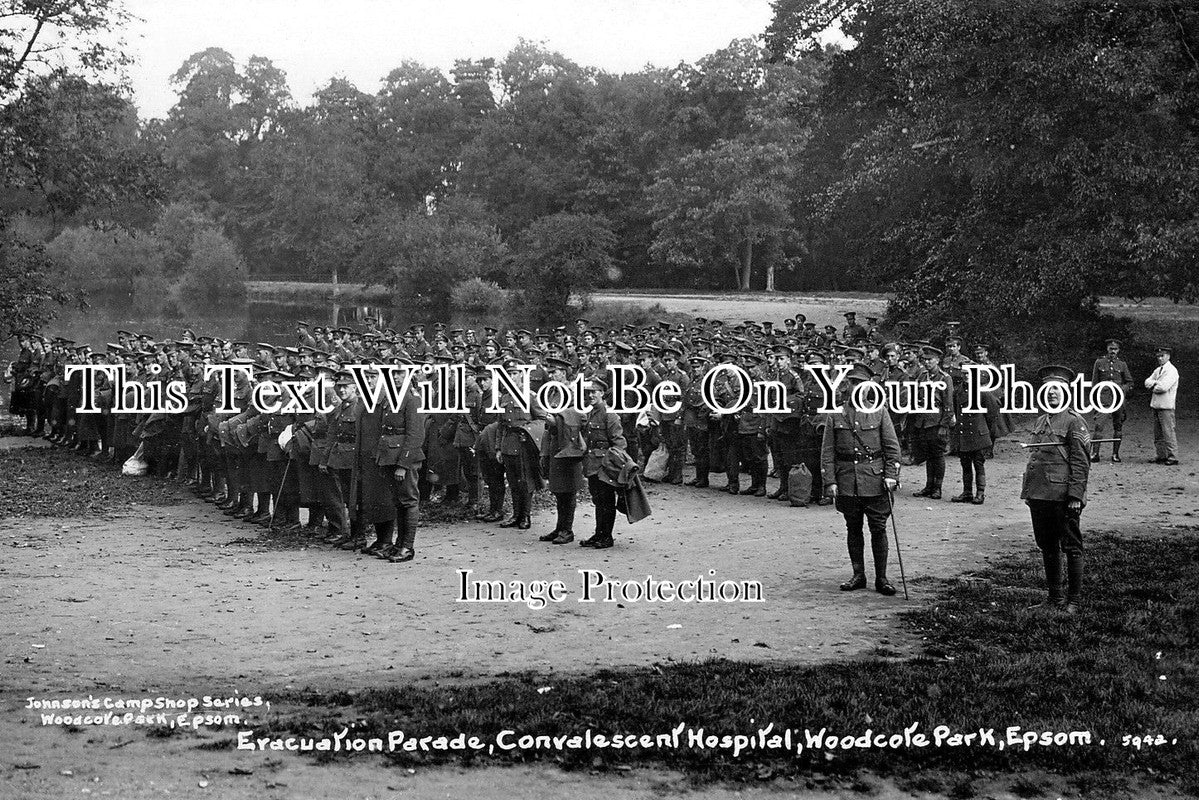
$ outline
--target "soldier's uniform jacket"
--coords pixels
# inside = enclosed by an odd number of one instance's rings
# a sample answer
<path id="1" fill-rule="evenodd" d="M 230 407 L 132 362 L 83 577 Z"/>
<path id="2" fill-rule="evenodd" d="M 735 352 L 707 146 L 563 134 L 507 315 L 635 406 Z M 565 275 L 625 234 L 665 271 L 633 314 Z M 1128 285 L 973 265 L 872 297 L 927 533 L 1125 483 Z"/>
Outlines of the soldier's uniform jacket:
<path id="1" fill-rule="evenodd" d="M 848 402 L 844 402 L 843 411 L 827 416 L 821 448 L 821 475 L 825 486 L 836 484 L 839 494 L 848 497 L 874 497 L 884 494 L 884 478 L 898 479 L 900 445 L 889 415 L 885 409 L 870 413 L 858 411 Z"/>
<path id="2" fill-rule="evenodd" d="M 942 360 L 942 369 L 946 371 L 960 369 L 962 365 L 974 363 L 973 360 L 960 353 L 956 355 L 945 355 Z"/>
<path id="3" fill-rule="evenodd" d="M 998 399 L 990 392 L 984 393 L 981 399 L 986 412 L 966 413 L 962 410 L 965 406 L 967 399 L 967 388 L 964 382 L 960 382 L 954 389 L 954 399 L 955 423 L 950 432 L 949 449 L 951 453 L 972 453 L 992 447 L 995 436 L 994 423 L 998 415 Z"/>
<path id="4" fill-rule="evenodd" d="M 710 410 L 703 400 L 700 388 L 703 376 L 697 374 L 694 380 L 690 381 L 683 393 L 683 422 L 685 428 L 699 430 L 708 430 Z"/>
<path id="5" fill-rule="evenodd" d="M 357 441 L 357 419 L 362 410 L 356 401 L 350 402 L 342 401 L 328 418 L 328 434 L 329 446 L 324 465 L 332 469 L 351 469 L 355 466 Z"/>
<path id="6" fill-rule="evenodd" d="M 680 395 L 685 395 L 690 383 L 690 379 L 688 375 L 677 368 L 673 370 L 666 371 L 660 376 L 660 380 L 670 380 L 677 384 L 680 388 Z M 682 420 L 684 413 L 683 404 L 680 404 L 679 410 L 672 413 L 663 413 L 659 414 L 659 421 L 664 424 L 669 424 Z"/>
<path id="7" fill-rule="evenodd" d="M 1085 504 L 1090 464 L 1089 458 L 1090 436 L 1084 419 L 1075 412 L 1068 410 L 1055 415 L 1045 414 L 1038 418 L 1032 431 L 1033 443 L 1050 443 L 1054 445 L 1029 448 L 1030 453 L 1024 474 L 1021 499 L 1057 501 L 1079 500 Z"/>
<path id="8" fill-rule="evenodd" d="M 375 463 L 381 466 L 392 466 L 413 468 L 419 465 L 426 457 L 422 448 L 425 438 L 426 415 L 419 412 L 419 403 L 414 392 L 408 392 L 404 397 L 398 410 L 393 411 L 385 404 L 382 409 L 381 432 L 379 442 L 375 455 Z"/>
<path id="9" fill-rule="evenodd" d="M 949 374 L 943 370 L 933 374 L 926 370 L 920 372 L 916 379 L 920 384 L 940 381 L 944 383 L 944 388 L 934 393 L 934 404 L 938 410 L 934 412 L 915 413 L 908 415 L 909 425 L 915 428 L 944 427 L 950 428 L 950 420 L 953 415 L 953 381 Z"/>
<path id="10" fill-rule="evenodd" d="M 806 417 L 805 411 L 807 390 L 802 380 L 793 368 L 782 372 L 776 372 L 771 378 L 783 384 L 785 388 L 785 400 L 790 411 L 771 415 L 769 426 L 773 431 L 786 435 L 794 433 L 798 433 Z"/>
<path id="11" fill-rule="evenodd" d="M 326 414 L 319 414 L 312 420 L 304 425 L 311 435 L 311 442 L 308 460 L 309 466 L 318 466 L 326 464 L 332 443 L 330 436 L 330 420 L 336 411 Z"/>
<path id="12" fill-rule="evenodd" d="M 286 415 L 278 413 L 269 415 L 266 421 L 266 429 L 265 433 L 266 445 L 265 449 L 260 448 L 260 452 L 265 452 L 267 461 L 277 461 L 286 460 L 287 455 L 278 444 L 278 438 L 291 422 L 291 414 Z"/>
<path id="13" fill-rule="evenodd" d="M 530 411 L 526 412 L 518 406 L 515 399 L 506 394 L 500 400 L 500 404 L 504 409 L 504 414 L 500 421 L 500 450 L 502 455 L 517 456 L 522 454 L 524 445 L 531 435 L 534 420 L 544 420 L 546 415 L 534 400 L 530 400 Z"/>
<path id="14" fill-rule="evenodd" d="M 481 392 L 471 383 L 467 388 L 464 404 L 468 411 L 464 414 L 455 414 L 450 416 L 453 426 L 453 446 L 457 448 L 473 448 L 479 433 L 484 425 L 480 423 L 481 409 L 485 402 Z"/>
<path id="15" fill-rule="evenodd" d="M 1114 358 L 1105 355 L 1097 358 L 1093 366 L 1091 381 L 1093 385 L 1106 380 L 1122 387 L 1126 401 L 1132 388 L 1133 379 L 1128 366 L 1122 359 Z"/>
<path id="16" fill-rule="evenodd" d="M 597 403 L 590 410 L 583 421 L 581 431 L 588 448 L 583 464 L 584 474 L 589 477 L 597 474 L 610 447 L 625 449 L 627 444 L 619 417 L 616 413 L 608 411 L 606 405 Z"/>
<path id="17" fill-rule="evenodd" d="M 864 327 L 856 323 L 851 325 L 847 324 L 843 329 L 842 334 L 843 340 L 848 343 L 856 342 L 867 338 L 867 333 Z"/>

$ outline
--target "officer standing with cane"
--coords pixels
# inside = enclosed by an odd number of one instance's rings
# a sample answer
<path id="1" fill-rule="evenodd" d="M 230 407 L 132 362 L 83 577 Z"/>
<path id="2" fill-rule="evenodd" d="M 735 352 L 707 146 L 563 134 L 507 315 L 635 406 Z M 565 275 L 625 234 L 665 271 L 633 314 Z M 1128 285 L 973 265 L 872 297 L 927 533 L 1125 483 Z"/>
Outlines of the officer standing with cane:
<path id="1" fill-rule="evenodd" d="M 838 401 L 842 411 L 829 415 L 824 430 L 821 452 L 821 472 L 827 495 L 833 497 L 836 509 L 844 516 L 847 529 L 847 542 L 853 573 L 851 578 L 839 586 L 842 591 L 854 591 L 867 586 L 864 563 L 864 521 L 869 525 L 875 573 L 875 590 L 882 595 L 893 596 L 897 591 L 887 578 L 888 543 L 887 536 L 887 520 L 891 513 L 891 494 L 898 486 L 900 446 L 887 409 L 869 412 L 854 408 L 849 395 L 855 386 L 874 377 L 869 367 L 858 363 L 845 377 L 843 393 Z"/>

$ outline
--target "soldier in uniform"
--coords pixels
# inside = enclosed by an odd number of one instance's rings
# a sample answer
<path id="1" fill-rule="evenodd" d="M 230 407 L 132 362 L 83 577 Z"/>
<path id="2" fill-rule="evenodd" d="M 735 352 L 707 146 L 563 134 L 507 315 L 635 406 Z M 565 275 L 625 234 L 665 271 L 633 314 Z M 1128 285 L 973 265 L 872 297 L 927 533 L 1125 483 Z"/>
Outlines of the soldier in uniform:
<path id="1" fill-rule="evenodd" d="M 856 320 L 856 312 L 852 311 L 847 311 L 843 314 L 847 322 L 842 331 L 842 338 L 845 343 L 850 344 L 858 342 L 867 338 L 867 331 Z"/>
<path id="2" fill-rule="evenodd" d="M 341 370 L 335 375 L 334 383 L 340 402 L 326 418 L 326 447 L 321 448 L 319 471 L 333 480 L 325 485 L 326 491 L 324 506 L 331 523 L 326 543 L 339 546 L 353 540 L 360 525 L 353 487 L 353 472 L 357 456 L 357 418 L 360 412 L 357 391 L 352 374 Z"/>
<path id="3" fill-rule="evenodd" d="M 546 475 L 549 490 L 554 494 L 557 514 L 554 529 L 539 537 L 539 541 L 562 545 L 574 541 L 573 526 L 577 503 L 575 494 L 584 487 L 582 463 L 587 450 L 582 435 L 584 414 L 567 407 L 560 412 L 548 415 L 545 432 L 541 443 L 542 473 Z M 551 380 L 565 383 L 571 367 L 570 363 L 556 357 L 547 358 Z"/>
<path id="4" fill-rule="evenodd" d="M 658 413 L 659 429 L 663 444 L 668 452 L 667 470 L 662 483 L 681 485 L 683 481 L 683 471 L 686 458 L 687 438 L 684 428 L 683 410 L 681 404 L 679 410 L 672 413 Z M 682 353 L 672 347 L 664 347 L 661 352 L 663 364 L 662 380 L 674 381 L 680 388 L 681 394 L 685 394 L 690 384 L 690 377 L 678 367 L 678 363 Z"/>
<path id="5" fill-rule="evenodd" d="M 963 369 L 959 366 L 950 370 L 954 391 L 953 397 L 954 423 L 950 431 L 949 452 L 958 456 L 962 473 L 962 493 L 951 498 L 951 502 L 981 505 L 985 502 L 986 476 L 985 461 L 992 457 L 994 441 L 997 437 L 998 401 L 989 391 L 981 398 L 987 411 L 970 413 L 965 412 L 968 388 L 965 381 Z"/>
<path id="6" fill-rule="evenodd" d="M 710 363 L 708 359 L 701 355 L 691 355 L 687 361 L 693 373 L 683 398 L 683 425 L 695 462 L 695 478 L 685 484 L 701 489 L 709 487 L 709 474 L 711 470 L 709 432 L 710 409 L 703 400 L 700 388 L 702 379 Z"/>
<path id="7" fill-rule="evenodd" d="M 805 416 L 804 409 L 805 391 L 802 380 L 791 366 L 792 350 L 787 344 L 776 344 L 771 349 L 775 362 L 772 379 L 783 383 L 788 411 L 770 416 L 768 423 L 770 427 L 770 436 L 780 488 L 766 496 L 770 499 L 789 500 L 789 470 L 801 460 L 799 455 L 803 421 Z M 799 505 L 806 505 L 808 499 L 806 495 Z M 811 494 L 806 490 L 805 495 Z"/>
<path id="8" fill-rule="evenodd" d="M 891 494 L 898 486 L 899 442 L 886 409 L 869 413 L 855 409 L 848 395 L 852 387 L 873 377 L 869 367 L 858 364 L 848 373 L 843 384 L 842 411 L 827 416 L 821 451 L 821 476 L 827 493 L 834 498 L 836 508 L 844 517 L 847 529 L 847 544 L 853 571 L 852 577 L 840 585 L 841 590 L 850 592 L 867 586 L 864 562 L 864 521 L 870 529 L 876 592 L 889 596 L 897 592 L 887 577 L 888 542 L 887 537 L 887 520 L 891 512 Z"/>
<path id="9" fill-rule="evenodd" d="M 512 517 L 499 527 L 527 530 L 531 527 L 531 504 L 533 491 L 540 487 L 539 440 L 532 440 L 533 422 L 545 420 L 544 412 L 531 397 L 529 411 L 523 410 L 512 395 L 506 392 L 500 399 L 500 404 L 505 410 L 500 422 L 497 460 L 503 464 L 506 479 L 512 499 Z M 515 368 L 517 363 L 515 359 L 508 359 L 505 363 L 505 368 Z M 519 375 L 513 370 L 514 382 L 519 380 Z"/>
<path id="10" fill-rule="evenodd" d="M 945 340 L 945 349 L 944 356 L 942 360 L 942 367 L 946 370 L 953 372 L 958 371 L 963 364 L 974 363 L 961 353 L 961 346 L 962 342 L 961 338 L 955 335 L 950 335 Z"/>
<path id="11" fill-rule="evenodd" d="M 1084 565 L 1084 552 L 1079 518 L 1085 505 L 1089 466 L 1090 437 L 1084 420 L 1078 413 L 1068 408 L 1059 412 L 1042 414 L 1034 424 L 1032 445 L 1029 458 L 1024 475 L 1021 496 L 1029 507 L 1035 541 L 1042 554 L 1048 590 L 1048 600 L 1032 608 L 1061 608 L 1071 615 L 1077 613 L 1080 607 Z M 1076 378 L 1073 371 L 1065 367 L 1053 365 L 1041 368 L 1038 375 L 1043 383 L 1052 383 L 1056 389 L 1047 390 L 1047 402 L 1060 402 L 1066 394 L 1066 386 Z M 1066 554 L 1067 590 L 1062 595 L 1061 552 Z"/>
<path id="12" fill-rule="evenodd" d="M 935 410 L 930 412 L 916 412 L 908 415 L 913 460 L 916 465 L 923 463 L 926 468 L 926 484 L 921 490 L 914 492 L 913 496 L 940 500 L 945 469 L 945 454 L 949 439 L 949 433 L 955 422 L 952 401 L 953 393 L 952 378 L 940 367 L 941 349 L 924 345 L 922 353 L 923 369 L 916 379 L 919 384 L 941 383 L 943 387 L 935 393 Z"/>
<path id="13" fill-rule="evenodd" d="M 426 415 L 420 412 L 417 393 L 410 390 L 400 398 L 399 408 L 393 411 L 385 401 L 375 409 L 379 417 L 379 436 L 373 452 L 373 462 L 382 472 L 394 503 L 395 529 L 393 542 L 390 528 L 385 535 L 381 530 L 374 543 L 362 551 L 396 563 L 411 561 L 414 557 L 414 543 L 419 521 L 419 494 L 417 473 L 426 456 L 422 448 L 425 437 Z M 398 382 L 399 374 L 393 371 L 388 379 Z M 422 371 L 418 380 L 429 380 Z"/>
<path id="14" fill-rule="evenodd" d="M 1106 355 L 1097 358 L 1093 366 L 1091 380 L 1094 385 L 1104 381 L 1109 381 L 1123 388 L 1125 402 L 1117 409 L 1109 414 L 1097 412 L 1094 427 L 1094 438 L 1107 438 L 1107 428 L 1110 423 L 1111 437 L 1116 440 L 1112 445 L 1111 462 L 1121 463 L 1120 451 L 1122 440 L 1122 429 L 1127 416 L 1126 407 L 1127 399 L 1132 389 L 1132 375 L 1126 362 L 1119 358 L 1121 343 L 1118 339 L 1109 339 L 1106 343 Z M 1091 461 L 1097 463 L 1100 459 L 1101 444 L 1092 444 Z"/>
<path id="15" fill-rule="evenodd" d="M 586 447 L 583 470 L 595 510 L 595 531 L 593 536 L 580 542 L 580 546 L 604 550 L 613 546 L 612 534 L 617 512 L 615 487 L 600 478 L 602 466 L 610 448 L 625 448 L 625 439 L 618 414 L 608 411 L 605 396 L 609 386 L 602 379 L 594 379 L 587 385 L 587 398 L 590 408 L 583 421 L 582 432 Z"/>
<path id="16" fill-rule="evenodd" d="M 819 387 L 817 380 L 808 370 L 804 370 L 801 378 L 804 392 L 803 401 L 803 416 L 800 430 L 798 455 L 800 463 L 807 466 L 812 479 L 811 495 L 808 500 L 809 505 L 828 506 L 834 501 L 824 492 L 824 482 L 821 478 L 821 456 L 826 418 L 819 411 L 823 401 L 823 393 Z M 826 361 L 824 354 L 820 350 L 811 349 L 806 352 L 806 363 L 812 365 L 823 365 Z"/>

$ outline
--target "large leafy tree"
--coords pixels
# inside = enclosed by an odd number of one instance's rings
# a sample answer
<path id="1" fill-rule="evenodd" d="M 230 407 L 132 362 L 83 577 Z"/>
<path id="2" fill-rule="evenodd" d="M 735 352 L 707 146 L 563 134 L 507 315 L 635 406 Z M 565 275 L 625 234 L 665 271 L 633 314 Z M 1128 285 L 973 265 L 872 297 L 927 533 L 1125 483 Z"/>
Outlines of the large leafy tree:
<path id="1" fill-rule="evenodd" d="M 804 252 L 795 198 L 796 166 L 805 146 L 810 118 L 807 107 L 814 98 L 821 77 L 819 65 L 806 61 L 790 64 L 772 63 L 759 43 L 743 39 L 689 67 L 680 69 L 679 100 L 674 113 L 681 145 L 693 147 L 663 165 L 648 192 L 652 205 L 654 239 L 650 252 L 665 269 L 666 280 L 699 287 L 728 286 L 746 291 L 754 285 L 755 266 L 763 276 L 764 289 L 774 290 L 777 270 L 795 268 Z"/>
<path id="2" fill-rule="evenodd" d="M 520 293 L 521 305 L 539 320 L 550 321 L 561 320 L 567 312 L 573 294 L 586 295 L 600 279 L 614 268 L 612 254 L 617 242 L 607 219 L 598 215 L 560 212 L 537 220 L 521 232 L 512 260 L 512 276 Z"/>
<path id="3" fill-rule="evenodd" d="M 759 144 L 740 139 L 721 141 L 711 148 L 690 153 L 664 169 L 650 191 L 654 205 L 656 237 L 651 249 L 681 285 L 704 286 L 723 285 L 742 290 L 750 289 L 755 261 L 766 265 L 765 289 L 774 290 L 773 271 L 789 242 L 792 224 L 788 187 L 791 173 L 789 152 L 777 144 Z"/>
<path id="4" fill-rule="evenodd" d="M 1199 98 L 1199 8 L 1182 2 L 1100 4 L 1083 0 L 1017 0 L 999 5 L 981 0 L 868 2 L 780 0 L 769 36 L 780 59 L 803 53 L 805 38 L 836 19 L 857 45 L 831 58 L 829 83 L 821 100 L 821 122 L 808 165 L 824 178 L 811 192 L 825 219 L 848 224 L 861 248 L 860 263 L 867 274 L 897 288 L 896 311 L 906 315 L 950 311 L 995 321 L 1089 316 L 1101 292 L 1137 297 L 1156 294 L 1193 301 L 1199 294 L 1199 230 L 1195 189 L 1199 175 L 1199 135 L 1194 114 Z"/>
<path id="5" fill-rule="evenodd" d="M 178 89 L 178 100 L 171 110 L 165 128 L 166 157 L 175 171 L 174 197 L 201 205 L 212 215 L 222 219 L 228 217 L 239 180 L 252 156 L 291 104 L 284 73 L 263 57 L 253 55 L 242 69 L 230 53 L 220 48 L 209 48 L 189 56 L 170 79 Z"/>
<path id="6" fill-rule="evenodd" d="M 335 79 L 317 92 L 313 105 L 281 115 L 278 130 L 252 153 L 235 197 L 237 224 L 252 262 L 289 273 L 300 272 L 313 279 L 338 281 L 353 263 L 363 235 L 363 225 L 389 203 L 377 181 L 370 153 L 378 125 L 375 100 L 344 79 Z"/>
<path id="7" fill-rule="evenodd" d="M 476 199 L 456 198 L 440 205 L 430 213 L 423 210 L 404 213 L 384 212 L 371 222 L 359 253 L 355 275 L 366 282 L 385 286 L 392 290 L 394 304 L 399 307 L 418 306 L 440 312 L 448 310 L 451 292 L 456 284 L 494 272 L 501 266 L 507 250 L 497 229 L 487 221 L 489 215 Z"/>
<path id="8" fill-rule="evenodd" d="M 379 120 L 377 140 L 374 145 L 374 170 L 390 200 L 401 208 L 414 209 L 424 205 L 427 199 L 446 196 L 453 190 L 464 129 L 462 121 L 467 112 L 454 95 L 454 87 L 440 70 L 407 61 L 387 75 L 377 98 Z"/>
<path id="9" fill-rule="evenodd" d="M 132 107 L 115 81 L 117 70 L 128 61 L 118 34 L 128 17 L 120 0 L 0 0 L 0 167 L 0 342 L 19 329 L 44 325 L 54 317 L 57 306 L 82 299 L 71 288 L 57 282 L 41 241 L 70 221 L 81 222 L 104 219 L 121 206 L 151 204 L 158 194 L 155 156 L 140 139 Z M 32 227 L 23 223 L 35 219 L 45 224 Z"/>

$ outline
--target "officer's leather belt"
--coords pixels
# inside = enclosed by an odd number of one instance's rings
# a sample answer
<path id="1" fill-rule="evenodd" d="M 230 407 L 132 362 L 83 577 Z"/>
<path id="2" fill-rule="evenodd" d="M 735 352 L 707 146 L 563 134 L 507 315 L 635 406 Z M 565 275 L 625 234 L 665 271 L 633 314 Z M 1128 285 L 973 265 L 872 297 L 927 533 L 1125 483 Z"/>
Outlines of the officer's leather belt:
<path id="1" fill-rule="evenodd" d="M 336 442 L 346 444 L 355 442 L 356 436 L 354 435 L 338 434 L 336 438 Z"/>
<path id="2" fill-rule="evenodd" d="M 406 428 L 401 428 L 390 426 L 383 426 L 381 430 L 382 435 L 406 435 Z"/>
<path id="3" fill-rule="evenodd" d="M 860 452 L 848 451 L 835 451 L 836 457 L 840 459 L 852 459 L 870 462 L 883 460 L 882 455 L 868 455 Z"/>

